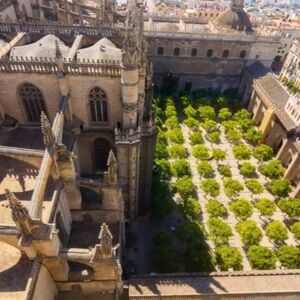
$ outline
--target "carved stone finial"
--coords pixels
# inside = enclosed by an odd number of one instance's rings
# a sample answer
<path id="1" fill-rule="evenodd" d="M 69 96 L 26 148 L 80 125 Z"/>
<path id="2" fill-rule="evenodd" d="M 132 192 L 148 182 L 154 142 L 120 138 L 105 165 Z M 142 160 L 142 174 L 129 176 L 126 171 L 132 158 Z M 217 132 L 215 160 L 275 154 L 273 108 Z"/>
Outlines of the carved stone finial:
<path id="1" fill-rule="evenodd" d="M 44 145 L 48 148 L 50 148 L 54 146 L 55 141 L 55 137 L 52 130 L 51 125 L 45 113 L 42 110 L 41 115 L 41 127 L 44 138 L 43 137 Z"/>
<path id="2" fill-rule="evenodd" d="M 55 57 L 56 59 L 60 59 L 62 58 L 62 54 L 60 48 L 59 49 L 59 44 L 57 39 L 55 39 Z"/>
<path id="3" fill-rule="evenodd" d="M 10 190 L 6 189 L 5 188 L 6 197 L 9 202 L 9 206 L 11 210 L 12 216 L 12 218 L 21 234 L 23 236 L 27 238 L 31 235 L 30 218 L 28 211 L 17 198 Z"/>
<path id="4" fill-rule="evenodd" d="M 117 170 L 118 165 L 117 160 L 113 151 L 111 150 L 110 150 L 107 163 L 108 168 L 108 172 L 114 174 L 118 171 Z"/>
<path id="5" fill-rule="evenodd" d="M 107 258 L 112 256 L 113 254 L 113 250 L 112 241 L 113 237 L 106 223 L 103 223 L 101 226 L 99 237 L 100 241 L 100 245 L 101 253 L 102 258 Z"/>

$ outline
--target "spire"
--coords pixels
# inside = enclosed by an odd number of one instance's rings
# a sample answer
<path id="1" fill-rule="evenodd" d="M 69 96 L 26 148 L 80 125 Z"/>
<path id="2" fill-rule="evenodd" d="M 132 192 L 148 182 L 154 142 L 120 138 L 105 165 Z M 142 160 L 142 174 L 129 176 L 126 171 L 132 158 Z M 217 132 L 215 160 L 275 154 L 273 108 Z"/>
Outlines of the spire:
<path id="1" fill-rule="evenodd" d="M 231 8 L 235 10 L 242 10 L 244 7 L 244 0 L 232 0 L 231 3 Z"/>
<path id="2" fill-rule="evenodd" d="M 58 70 L 59 74 L 63 74 L 64 72 L 63 57 L 59 46 L 58 39 L 55 39 L 55 60 L 58 67 Z"/>
<path id="3" fill-rule="evenodd" d="M 55 141 L 55 137 L 52 130 L 51 125 L 45 113 L 42 110 L 41 115 L 41 127 L 44 138 L 43 137 L 44 144 L 46 147 L 47 148 L 52 148 L 54 145 Z"/>
<path id="4" fill-rule="evenodd" d="M 118 165 L 117 160 L 115 156 L 115 155 L 112 150 L 110 150 L 107 163 L 108 169 L 107 173 L 106 171 L 105 174 L 105 179 L 110 183 L 116 184 L 117 182 L 117 175 Z"/>
<path id="5" fill-rule="evenodd" d="M 128 10 L 126 22 L 126 30 L 124 42 L 122 52 L 122 62 L 124 67 L 135 68 L 138 66 L 139 55 L 139 35 L 137 23 L 137 16 L 138 18 L 137 7 L 135 1 L 131 0 L 128 6 Z"/>
<path id="6" fill-rule="evenodd" d="M 59 49 L 59 44 L 57 39 L 55 39 L 55 57 L 56 59 L 60 59 L 62 58 L 62 54 L 60 48 Z"/>
<path id="7" fill-rule="evenodd" d="M 141 65 L 147 64 L 146 63 L 147 59 L 146 58 L 148 44 L 147 43 L 144 36 L 144 27 L 143 10 L 141 9 L 139 9 L 138 14 L 138 34 L 139 44 L 140 58 L 141 62 L 140 60 Z"/>
<path id="8" fill-rule="evenodd" d="M 22 236 L 27 237 L 31 236 L 30 217 L 28 211 L 14 194 L 7 189 L 5 189 L 6 197 L 9 202 L 9 206 L 11 210 L 12 218 L 16 225 Z"/>
<path id="9" fill-rule="evenodd" d="M 90 263 L 95 263 L 101 261 L 101 259 L 110 258 L 114 255 L 114 249 L 112 245 L 113 236 L 112 235 L 106 223 L 103 223 L 101 226 L 99 235 L 100 243 L 100 244 L 95 245 L 95 246 L 92 257 Z"/>
<path id="10" fill-rule="evenodd" d="M 100 244 L 102 256 L 103 258 L 107 257 L 111 257 L 113 253 L 113 249 L 112 242 L 113 237 L 111 233 L 107 224 L 105 223 L 104 222 L 101 226 L 99 237 L 100 241 L 101 241 Z"/>

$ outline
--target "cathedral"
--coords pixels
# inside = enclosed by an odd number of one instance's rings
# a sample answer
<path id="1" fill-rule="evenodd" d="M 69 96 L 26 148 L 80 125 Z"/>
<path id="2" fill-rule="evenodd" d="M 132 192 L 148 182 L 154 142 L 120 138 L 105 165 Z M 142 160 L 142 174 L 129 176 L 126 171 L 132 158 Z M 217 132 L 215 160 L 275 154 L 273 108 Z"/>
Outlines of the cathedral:
<path id="1" fill-rule="evenodd" d="M 129 299 L 171 299 L 217 299 L 225 298 L 210 298 L 210 291 L 202 298 L 199 278 L 195 274 L 160 276 L 134 277 L 125 282 L 122 267 L 125 255 L 125 235 L 127 224 L 148 213 L 151 203 L 151 185 L 156 135 L 156 129 L 152 107 L 153 85 L 159 86 L 168 71 L 179 78 L 178 89 L 191 91 L 197 88 L 237 89 L 244 106 L 250 111 L 267 144 L 273 148 L 286 169 L 284 178 L 289 179 L 295 187 L 293 196 L 300 197 L 299 97 L 291 97 L 269 68 L 286 41 L 282 36 L 257 32 L 244 10 L 244 0 L 231 0 L 231 6 L 205 25 L 198 21 L 193 23 L 182 19 L 178 21 L 146 17 L 139 4 L 133 1 L 129 3 L 127 17 L 116 13 L 114 0 L 100 1 L 87 6 L 86 1 L 44 0 L 5 0 L 0 2 L 0 241 L 2 259 L 0 266 L 0 299 L 66 300 L 87 299 L 126 299 L 127 285 L 133 292 Z M 283 282 L 282 277 L 272 273 L 228 274 L 220 273 L 201 278 L 228 286 L 226 300 L 232 295 L 237 299 L 233 287 L 258 286 L 262 280 L 270 281 L 271 274 L 275 287 Z M 290 54 L 280 77 L 285 78 L 294 70 L 294 54 Z M 299 277 L 299 270 L 292 274 L 286 274 L 285 280 L 294 283 Z M 281 299 L 296 299 L 293 290 L 290 294 L 283 292 Z M 252 288 L 249 297 L 239 299 L 253 299 Z M 258 296 L 254 299 L 272 299 Z"/>
<path id="2" fill-rule="evenodd" d="M 143 20 L 141 11 L 133 4 L 122 28 L 100 24 L 97 28 L 86 28 L 78 32 L 75 25 L 67 28 L 51 25 L 46 27 L 22 28 L 11 27 L 1 30 L 0 95 L 0 136 L 1 182 L 0 186 L 1 204 L 0 240 L 20 250 L 24 254 L 9 259 L 15 260 L 14 273 L 15 279 L 12 283 L 9 276 L 4 276 L 3 284 L 7 286 L 7 299 L 15 299 L 15 293 L 20 293 L 20 299 L 53 299 L 62 293 L 62 299 L 75 291 L 80 294 L 92 293 L 117 297 L 122 291 L 122 252 L 126 223 L 147 212 L 149 207 L 152 169 L 156 132 L 151 109 L 152 87 L 152 70 L 146 59 L 146 43 L 143 36 Z"/>

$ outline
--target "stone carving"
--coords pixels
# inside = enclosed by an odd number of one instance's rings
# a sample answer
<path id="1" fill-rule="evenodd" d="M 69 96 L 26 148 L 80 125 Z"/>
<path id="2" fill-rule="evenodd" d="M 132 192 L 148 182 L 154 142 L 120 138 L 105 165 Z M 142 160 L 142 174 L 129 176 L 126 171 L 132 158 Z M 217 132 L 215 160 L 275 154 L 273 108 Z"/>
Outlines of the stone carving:
<path id="1" fill-rule="evenodd" d="M 42 110 L 41 115 L 41 127 L 44 138 L 43 137 L 44 145 L 48 148 L 52 148 L 54 145 L 55 141 L 55 137 L 52 130 L 51 125 L 45 113 Z"/>
<path id="2" fill-rule="evenodd" d="M 123 102 L 123 111 L 126 112 L 132 112 L 136 110 L 137 108 L 137 103 L 133 103 Z"/>
<path id="3" fill-rule="evenodd" d="M 18 229 L 23 237 L 27 238 L 32 235 L 31 234 L 30 217 L 28 211 L 17 198 L 14 194 L 7 189 L 5 189 L 6 197 L 9 202 L 9 207 L 11 208 L 12 216 L 13 221 L 15 222 Z"/>
<path id="4" fill-rule="evenodd" d="M 108 158 L 107 166 L 108 164 L 108 176 L 110 181 L 112 182 L 116 182 L 117 171 L 118 165 L 117 160 L 112 150 L 110 150 Z"/>
<path id="5" fill-rule="evenodd" d="M 55 148 L 57 157 L 57 160 L 62 161 L 71 161 L 71 160 L 73 157 L 72 153 L 68 150 L 64 144 L 57 144 Z"/>
<path id="6" fill-rule="evenodd" d="M 106 258 L 111 258 L 113 257 L 115 253 L 115 249 L 112 245 L 112 241 L 113 237 L 106 223 L 102 223 L 99 236 L 100 242 L 100 244 L 95 245 L 95 246 L 92 257 L 90 261 L 92 263 L 96 263 Z"/>
<path id="7" fill-rule="evenodd" d="M 102 257 L 104 258 L 111 257 L 113 253 L 113 249 L 112 242 L 113 237 L 106 223 L 103 223 L 101 227 L 99 238 L 101 242 L 100 244 Z"/>

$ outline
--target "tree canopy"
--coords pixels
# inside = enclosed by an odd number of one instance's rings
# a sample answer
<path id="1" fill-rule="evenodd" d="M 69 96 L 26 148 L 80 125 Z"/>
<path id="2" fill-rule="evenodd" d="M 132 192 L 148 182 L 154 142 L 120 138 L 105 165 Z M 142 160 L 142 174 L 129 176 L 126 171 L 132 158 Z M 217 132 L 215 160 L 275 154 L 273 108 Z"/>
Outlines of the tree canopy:
<path id="1" fill-rule="evenodd" d="M 262 144 L 263 145 L 256 146 L 253 150 L 253 156 L 259 160 L 260 161 L 267 161 L 271 159 L 272 159 L 273 155 L 273 148 L 269 146 Z"/>
<path id="2" fill-rule="evenodd" d="M 252 245 L 254 246 L 250 246 L 249 250 L 247 251 L 247 255 L 251 264 L 252 268 L 260 270 L 266 270 L 275 269 L 276 259 L 275 255 L 274 255 L 273 251 L 266 247 L 257 245 Z"/>
<path id="3" fill-rule="evenodd" d="M 206 195 L 208 194 L 213 197 L 215 197 L 219 195 L 220 191 L 220 186 L 218 182 L 214 179 L 205 179 L 200 182 L 200 187 L 204 192 Z"/>
<path id="4" fill-rule="evenodd" d="M 199 161 L 197 165 L 197 169 L 200 176 L 208 178 L 208 177 L 212 177 L 214 173 L 214 170 L 211 164 L 207 161 Z"/>
<path id="5" fill-rule="evenodd" d="M 203 160 L 207 160 L 211 158 L 211 154 L 207 147 L 203 145 L 197 145 L 192 148 L 192 152 L 193 156 L 194 156 L 198 159 Z"/>
<path id="6" fill-rule="evenodd" d="M 238 224 L 237 226 L 237 230 L 240 235 L 241 235 L 242 241 L 246 246 L 257 245 L 261 240 L 263 235 L 261 229 L 257 226 L 255 221 L 251 220 L 247 220 L 243 222 Z"/>
<path id="7" fill-rule="evenodd" d="M 283 243 L 288 237 L 288 231 L 286 227 L 281 221 L 276 220 L 269 223 L 266 228 L 266 234 L 268 235 L 269 239 L 276 243 Z"/>
<path id="8" fill-rule="evenodd" d="M 207 105 L 205 106 L 200 106 L 198 110 L 199 114 L 202 119 L 213 119 L 217 116 L 216 115 L 214 108 L 211 106 L 207 106 Z"/>
<path id="9" fill-rule="evenodd" d="M 173 144 L 168 148 L 169 156 L 172 158 L 185 158 L 187 153 L 186 150 L 182 144 Z"/>
<path id="10" fill-rule="evenodd" d="M 261 199 L 255 203 L 255 207 L 259 210 L 261 216 L 265 216 L 268 217 L 272 216 L 275 212 L 276 210 L 276 206 L 273 201 L 265 198 L 263 198 Z"/>
<path id="11" fill-rule="evenodd" d="M 250 217 L 253 213 L 253 208 L 250 202 L 247 200 L 243 198 L 238 199 L 230 203 L 230 209 L 235 215 L 235 217 L 241 220 L 245 220 Z"/>
<path id="12" fill-rule="evenodd" d="M 219 110 L 218 117 L 219 119 L 226 120 L 230 119 L 232 116 L 232 114 L 228 108 L 223 108 Z"/>
<path id="13" fill-rule="evenodd" d="M 222 161 L 226 159 L 226 152 L 219 148 L 215 148 L 217 149 L 213 149 L 213 158 L 218 161 Z"/>
<path id="14" fill-rule="evenodd" d="M 237 197 L 244 188 L 243 184 L 237 180 L 236 179 L 226 178 L 224 180 L 224 189 L 226 194 L 229 198 L 236 197 Z"/>
<path id="15" fill-rule="evenodd" d="M 291 227 L 291 231 L 294 235 L 294 237 L 298 240 L 300 240 L 300 221 L 298 221 L 294 223 Z"/>
<path id="16" fill-rule="evenodd" d="M 247 188 L 254 194 L 256 195 L 259 194 L 263 193 L 264 189 L 264 186 L 256 179 L 251 179 L 246 182 L 246 184 Z"/>
<path id="17" fill-rule="evenodd" d="M 219 165 L 218 167 L 218 171 L 220 174 L 221 175 L 225 177 L 232 177 L 232 175 L 231 168 L 229 166 L 225 165 Z"/>
<path id="18" fill-rule="evenodd" d="M 220 202 L 215 199 L 210 199 L 206 204 L 206 210 L 208 214 L 212 217 L 223 217 L 227 215 L 227 210 L 225 206 Z"/>
<path id="19" fill-rule="evenodd" d="M 174 186 L 175 191 L 179 193 L 183 199 L 190 197 L 192 197 L 195 192 L 195 187 L 192 180 L 189 176 L 184 176 L 181 178 L 177 179 L 175 183 L 173 183 L 173 188 Z"/>
<path id="20" fill-rule="evenodd" d="M 279 197 L 286 197 L 288 196 L 290 191 L 292 190 L 289 180 L 285 179 L 273 179 L 268 185 L 269 188 L 272 194 Z"/>
<path id="21" fill-rule="evenodd" d="M 264 175 L 272 179 L 276 179 L 283 175 L 285 170 L 281 164 L 279 160 L 274 160 L 259 167 L 259 171 Z"/>
<path id="22" fill-rule="evenodd" d="M 249 162 L 247 160 L 245 163 L 244 161 L 240 167 L 240 172 L 244 177 L 248 177 L 249 178 L 254 177 L 256 169 L 256 167 Z"/>
<path id="23" fill-rule="evenodd" d="M 237 145 L 233 146 L 232 150 L 235 158 L 238 160 L 246 160 L 250 159 L 251 155 L 251 151 L 249 147 L 245 144 L 239 144 L 241 145 Z"/>
<path id="24" fill-rule="evenodd" d="M 300 199 L 298 198 L 288 198 L 286 199 L 281 199 L 278 204 L 279 208 L 291 218 L 295 218 L 300 216 Z"/>
<path id="25" fill-rule="evenodd" d="M 183 201 L 180 207 L 183 214 L 187 217 L 194 221 L 198 220 L 201 212 L 201 208 L 198 200 L 194 198 L 190 197 L 188 198 L 183 200 Z"/>
<path id="26" fill-rule="evenodd" d="M 190 166 L 188 161 L 184 159 L 179 159 L 171 163 L 171 171 L 174 176 L 181 177 L 188 175 L 190 175 Z"/>
<path id="27" fill-rule="evenodd" d="M 204 142 L 204 140 L 201 132 L 199 131 L 192 131 L 189 135 L 189 140 L 190 138 L 191 145 L 203 144 Z"/>
<path id="28" fill-rule="evenodd" d="M 222 271 L 228 271 L 228 269 L 232 269 L 236 271 L 241 270 L 242 270 L 242 261 L 243 259 L 241 254 L 239 250 L 235 247 L 224 246 L 216 249 L 215 252 L 216 257 L 216 261 Z"/>
<path id="29" fill-rule="evenodd" d="M 300 268 L 300 249 L 295 246 L 282 245 L 276 252 L 276 254 L 278 258 L 282 265 L 283 266 L 289 269 L 296 269 Z"/>
<path id="30" fill-rule="evenodd" d="M 210 218 L 207 223 L 209 232 L 209 234 L 211 238 L 217 246 L 222 245 L 227 245 L 228 243 L 229 237 L 232 236 L 232 230 L 230 226 L 225 222 L 218 218 Z"/>

